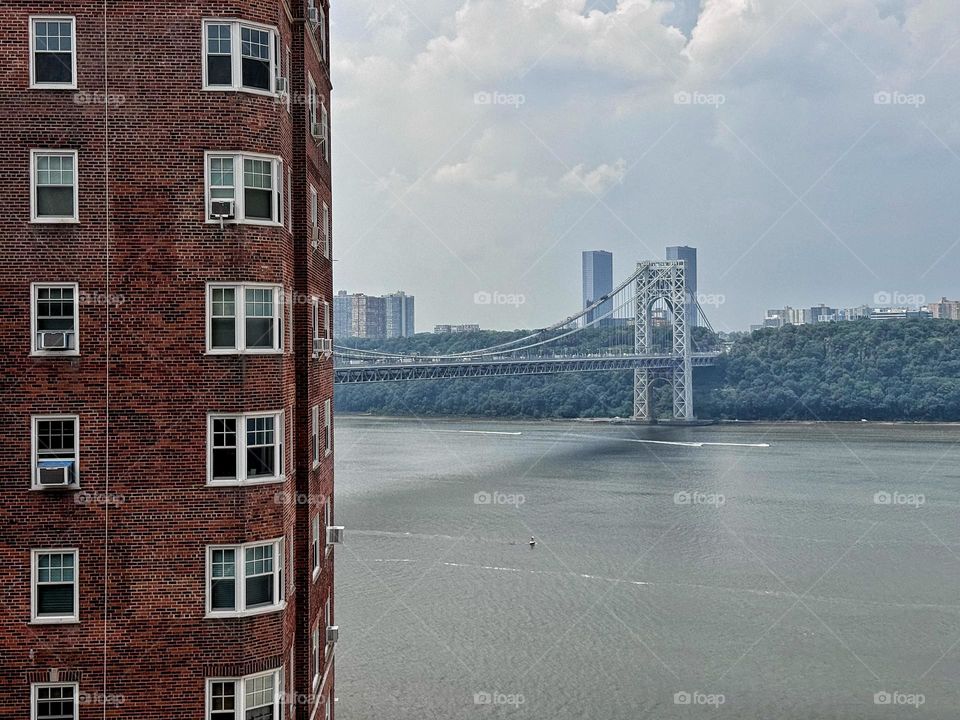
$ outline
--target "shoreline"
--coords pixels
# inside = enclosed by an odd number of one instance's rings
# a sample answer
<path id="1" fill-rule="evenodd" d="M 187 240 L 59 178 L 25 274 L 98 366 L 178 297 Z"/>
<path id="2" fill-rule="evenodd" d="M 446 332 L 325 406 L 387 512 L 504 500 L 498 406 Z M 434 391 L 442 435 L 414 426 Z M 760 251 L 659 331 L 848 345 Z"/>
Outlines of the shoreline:
<path id="1" fill-rule="evenodd" d="M 374 420 L 447 421 L 461 421 L 499 423 L 578 423 L 608 425 L 626 425 L 642 427 L 671 427 L 742 426 L 758 425 L 778 426 L 854 425 L 859 426 L 913 426 L 936 427 L 960 427 L 960 421 L 888 420 L 759 420 L 699 419 L 689 422 L 665 420 L 654 423 L 636 422 L 629 418 L 545 418 L 499 417 L 459 415 L 382 415 L 370 413 L 348 412 L 337 412 L 335 416 L 344 418 Z"/>

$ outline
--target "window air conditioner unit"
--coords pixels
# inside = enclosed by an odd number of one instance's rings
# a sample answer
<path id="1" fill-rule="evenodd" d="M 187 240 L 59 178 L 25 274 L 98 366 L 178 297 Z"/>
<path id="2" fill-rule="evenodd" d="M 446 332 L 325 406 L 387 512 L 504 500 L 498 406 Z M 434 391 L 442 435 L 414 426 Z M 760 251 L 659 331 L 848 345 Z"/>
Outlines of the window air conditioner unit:
<path id="1" fill-rule="evenodd" d="M 343 544 L 344 538 L 344 526 L 331 526 L 327 528 L 327 545 L 334 545 Z"/>
<path id="2" fill-rule="evenodd" d="M 312 226 L 312 246 L 314 250 L 318 250 L 320 243 L 320 228 L 317 226 Z"/>
<path id="3" fill-rule="evenodd" d="M 44 331 L 38 333 L 38 349 L 48 351 L 63 351 L 72 349 L 73 341 L 73 333 L 68 331 Z"/>
<path id="4" fill-rule="evenodd" d="M 71 483 L 74 460 L 40 460 L 37 467 L 38 485 L 45 488 L 59 488 L 68 487 Z"/>
<path id="5" fill-rule="evenodd" d="M 230 219 L 235 217 L 235 202 L 232 200 L 212 200 L 210 213 L 212 218 L 220 220 Z"/>
<path id="6" fill-rule="evenodd" d="M 286 95 L 288 92 L 288 82 L 287 78 L 283 77 L 276 77 L 275 89 L 277 94 Z"/>
<path id="7" fill-rule="evenodd" d="M 334 644 L 338 642 L 339 636 L 339 626 L 335 625 L 327 626 L 326 631 L 326 640 L 327 644 Z"/>
<path id="8" fill-rule="evenodd" d="M 315 356 L 319 356 L 321 355 L 325 358 L 332 356 L 332 341 L 330 338 L 320 337 L 316 337 L 313 341 L 313 351 Z"/>

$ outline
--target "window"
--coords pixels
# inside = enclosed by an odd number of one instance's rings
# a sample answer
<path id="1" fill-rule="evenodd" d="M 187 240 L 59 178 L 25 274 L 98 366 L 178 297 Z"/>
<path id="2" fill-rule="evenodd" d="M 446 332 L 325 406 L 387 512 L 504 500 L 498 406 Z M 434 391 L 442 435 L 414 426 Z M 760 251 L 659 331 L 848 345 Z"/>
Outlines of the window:
<path id="1" fill-rule="evenodd" d="M 75 720 L 78 716 L 78 703 L 79 695 L 77 683 L 57 684 L 44 684 L 31 685 L 31 696 L 32 720 Z"/>
<path id="2" fill-rule="evenodd" d="M 318 25 L 318 35 L 321 53 L 321 60 L 327 63 L 328 57 L 327 43 L 326 36 L 326 16 L 322 5 L 317 6 L 319 22 Z"/>
<path id="3" fill-rule="evenodd" d="M 328 596 L 325 603 L 324 610 L 324 660 L 326 661 L 332 650 L 332 644 L 328 641 L 327 634 L 327 629 L 332 625 L 331 604 L 331 599 L 329 595 Z"/>
<path id="4" fill-rule="evenodd" d="M 210 414 L 209 419 L 208 438 L 209 456 L 208 484 L 233 484 L 283 480 L 284 430 L 284 414 L 280 412 L 242 415 L 228 415 Z"/>
<path id="5" fill-rule="evenodd" d="M 206 156 L 207 222 L 216 223 L 224 222 L 262 224 L 283 224 L 283 161 L 276 156 L 208 152 Z M 229 212 L 224 213 L 220 206 L 225 202 L 230 204 Z M 238 180 L 242 182 L 238 188 Z"/>
<path id="6" fill-rule="evenodd" d="M 325 526 L 324 534 L 325 554 L 329 555 L 333 548 L 333 545 L 328 543 L 328 529 L 332 526 L 333 522 L 332 505 L 329 495 L 324 502 L 324 528 Z"/>
<path id="7" fill-rule="evenodd" d="M 319 203 L 317 190 L 311 185 L 310 190 L 311 194 L 310 201 L 310 219 L 313 239 L 319 241 Z"/>
<path id="8" fill-rule="evenodd" d="M 314 629 L 312 635 L 311 651 L 313 668 L 313 687 L 315 691 L 318 686 L 320 681 L 321 673 L 320 646 L 320 629 L 319 624 Z"/>
<path id="9" fill-rule="evenodd" d="M 330 155 L 330 150 L 328 138 L 329 130 L 329 117 L 324 99 L 320 97 L 320 128 L 321 132 L 319 136 L 321 148 L 324 157 L 329 163 Z"/>
<path id="10" fill-rule="evenodd" d="M 279 66 L 279 42 L 276 28 L 236 21 L 235 20 L 204 20 L 204 90 L 239 90 L 265 94 L 276 94 L 278 90 Z"/>
<path id="11" fill-rule="evenodd" d="M 239 285 L 209 284 L 207 294 L 208 320 L 207 339 L 207 351 L 211 353 L 229 354 L 248 353 L 275 353 L 283 351 L 283 287 L 270 285 Z"/>
<path id="12" fill-rule="evenodd" d="M 281 609 L 283 605 L 284 590 L 283 585 L 283 539 L 270 542 L 231 546 L 208 546 L 207 574 L 208 578 L 207 611 L 208 616 L 233 616 Z"/>
<path id="13" fill-rule="evenodd" d="M 314 580 L 318 576 L 320 569 L 320 514 L 318 513 L 313 516 L 311 527 L 311 539 L 312 561 L 312 571 Z"/>
<path id="14" fill-rule="evenodd" d="M 280 720 L 283 716 L 282 712 L 283 692 L 282 687 L 283 667 L 276 670 L 240 678 L 212 678 L 207 680 L 207 720 Z"/>
<path id="15" fill-rule="evenodd" d="M 78 334 L 78 287 L 77 283 L 61 284 L 34 283 L 31 287 L 32 298 L 31 311 L 32 316 L 31 353 L 38 355 L 79 355 Z"/>
<path id="16" fill-rule="evenodd" d="M 324 410 L 325 456 L 331 455 L 332 447 L 332 399 L 326 399 L 324 406 Z"/>
<path id="17" fill-rule="evenodd" d="M 320 426 L 319 419 L 319 405 L 314 405 L 311 410 L 311 423 L 312 447 L 313 467 L 318 467 L 320 460 L 320 449 L 319 430 Z"/>
<path id="18" fill-rule="evenodd" d="M 74 415 L 57 415 L 53 416 L 34 416 L 32 420 L 32 488 L 37 489 L 63 487 L 76 487 L 79 483 L 79 417 Z"/>
<path id="19" fill-rule="evenodd" d="M 330 257 L 331 249 L 331 233 L 330 210 L 326 202 L 323 202 L 323 222 L 324 256 L 328 258 Z"/>
<path id="20" fill-rule="evenodd" d="M 39 223 L 61 223 L 78 222 L 78 212 L 77 151 L 59 150 L 31 150 L 31 221 Z"/>
<path id="21" fill-rule="evenodd" d="M 320 133 L 320 129 L 318 123 L 318 98 L 316 86 L 312 76 L 308 75 L 308 118 L 310 123 L 311 133 L 314 137 L 319 137 Z"/>
<path id="22" fill-rule="evenodd" d="M 51 550 L 33 550 L 32 555 L 32 608 L 31 621 L 37 623 L 56 623 L 75 622 L 79 621 L 78 606 L 78 584 L 77 580 L 78 554 L 77 549 L 55 549 Z"/>
<path id="23" fill-rule="evenodd" d="M 30 74 L 30 84 L 32 88 L 46 88 L 73 89 L 77 87 L 76 80 L 75 18 L 69 16 L 31 17 L 30 47 L 31 51 Z"/>

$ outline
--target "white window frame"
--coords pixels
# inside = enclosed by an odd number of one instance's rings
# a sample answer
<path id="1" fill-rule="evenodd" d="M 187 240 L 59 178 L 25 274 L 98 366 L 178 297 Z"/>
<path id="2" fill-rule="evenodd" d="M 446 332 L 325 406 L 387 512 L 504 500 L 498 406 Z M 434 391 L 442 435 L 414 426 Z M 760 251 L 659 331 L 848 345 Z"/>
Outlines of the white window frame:
<path id="1" fill-rule="evenodd" d="M 311 521 L 311 545 L 312 579 L 315 581 L 319 575 L 321 566 L 320 557 L 320 515 L 319 510 L 313 517 Z"/>
<path id="2" fill-rule="evenodd" d="M 284 666 L 275 669 L 239 677 L 211 677 L 206 679 L 205 696 L 205 713 L 204 720 L 209 720 L 212 712 L 212 688 L 214 683 L 235 683 L 236 698 L 235 717 L 239 720 L 244 720 L 247 711 L 246 700 L 247 684 L 254 680 L 266 677 L 273 676 L 274 690 L 274 719 L 281 720 L 285 717 L 284 710 Z"/>
<path id="3" fill-rule="evenodd" d="M 79 718 L 79 683 L 75 682 L 41 682 L 41 683 L 31 683 L 31 712 L 30 716 L 31 720 L 38 720 L 39 716 L 38 711 L 38 691 L 43 688 L 64 688 L 69 687 L 73 689 L 73 716 L 75 719 Z"/>
<path id="4" fill-rule="evenodd" d="M 203 91 L 231 92 L 241 92 L 264 96 L 279 97 L 277 90 L 278 64 L 279 32 L 275 26 L 231 18 L 215 18 L 209 17 L 203 19 L 201 26 L 202 40 L 201 44 L 202 58 L 202 87 Z M 269 34 L 269 45 L 268 49 L 270 66 L 269 70 L 270 84 L 269 90 L 243 86 L 242 81 L 242 51 L 241 30 L 245 27 Z M 229 25 L 231 29 L 231 85 L 210 85 L 208 75 L 208 42 L 207 29 L 208 25 Z"/>
<path id="5" fill-rule="evenodd" d="M 285 481 L 284 467 L 285 437 L 285 411 L 268 411 L 241 414 L 231 413 L 208 413 L 207 420 L 207 486 L 232 486 L 276 483 Z M 276 467 L 276 474 L 272 476 L 247 478 L 246 474 L 247 428 L 247 420 L 262 417 L 270 417 L 274 419 L 274 447 Z M 237 427 L 236 452 L 237 458 L 236 479 L 214 479 L 213 474 L 214 432 L 214 422 L 219 419 L 231 419 L 236 421 Z"/>
<path id="6" fill-rule="evenodd" d="M 319 136 L 314 136 L 312 132 L 312 125 L 318 123 L 318 116 L 319 96 L 315 82 L 311 74 L 308 71 L 308 92 L 307 99 L 308 121 L 310 125 L 307 130 L 316 141 Z"/>
<path id="7" fill-rule="evenodd" d="M 328 594 L 324 606 L 324 662 L 325 666 L 328 661 L 333 650 L 333 645 L 327 639 L 327 631 L 332 625 L 331 598 L 330 592 Z"/>
<path id="8" fill-rule="evenodd" d="M 323 330 L 323 337 L 327 339 L 332 339 L 331 312 L 331 307 L 329 302 L 325 300 L 321 301 L 323 312 L 322 312 L 324 332 Z"/>
<path id="9" fill-rule="evenodd" d="M 31 223 L 40 224 L 79 224 L 79 162 L 77 150 L 63 149 L 30 149 L 30 201 Z M 38 216 L 37 197 L 38 186 L 37 181 L 37 161 L 38 156 L 71 156 L 73 160 L 73 216 Z"/>
<path id="10" fill-rule="evenodd" d="M 324 257 L 329 259 L 331 256 L 331 226 L 330 209 L 325 200 L 322 204 L 323 216 L 323 228 L 324 248 L 323 253 Z"/>
<path id="11" fill-rule="evenodd" d="M 312 686 L 314 693 L 318 688 L 321 680 L 320 641 L 320 637 L 321 623 L 319 617 L 311 634 L 311 664 L 313 665 Z"/>
<path id="12" fill-rule="evenodd" d="M 286 605 L 284 558 L 285 541 L 283 537 L 270 540 L 228 545 L 207 545 L 206 552 L 205 589 L 206 603 L 206 618 L 218 618 L 243 617 L 275 612 L 285 609 Z M 272 576 L 275 602 L 271 605 L 247 609 L 245 596 L 246 566 L 245 552 L 248 548 L 273 545 L 273 567 Z M 234 550 L 234 564 L 235 600 L 236 610 L 212 609 L 212 575 L 213 553 L 217 550 Z"/>
<path id="13" fill-rule="evenodd" d="M 79 587 L 80 583 L 79 552 L 78 548 L 40 548 L 31 550 L 31 624 L 74 624 L 79 623 Z M 38 616 L 38 605 L 39 557 L 45 554 L 72 554 L 74 563 L 73 594 L 73 611 L 72 615 L 52 616 Z"/>
<path id="14" fill-rule="evenodd" d="M 80 356 L 80 341 L 79 285 L 75 282 L 37 282 L 31 284 L 31 355 L 47 357 L 68 356 Z M 73 290 L 74 318 L 74 326 L 73 331 L 75 348 L 71 350 L 43 350 L 38 347 L 37 339 L 38 329 L 38 292 L 42 289 L 56 289 L 59 288 L 69 288 Z"/>
<path id="15" fill-rule="evenodd" d="M 282 354 L 284 349 L 284 290 L 282 285 L 266 283 L 239 283 L 209 282 L 206 287 L 206 354 L 223 355 L 254 354 Z M 246 293 L 247 289 L 273 289 L 274 327 L 274 342 L 272 348 L 246 348 Z M 213 291 L 217 289 L 233 289 L 235 293 L 235 348 L 213 347 Z"/>
<path id="16" fill-rule="evenodd" d="M 229 158 L 233 160 L 234 174 L 234 218 L 222 220 L 223 224 L 243 224 L 276 227 L 284 227 L 285 204 L 283 159 L 278 156 L 259 153 L 228 151 L 204 151 L 204 170 L 205 204 L 204 210 L 205 224 L 221 225 L 221 220 L 211 217 L 212 198 L 210 176 L 210 162 L 212 158 Z M 270 161 L 271 165 L 272 192 L 274 196 L 272 218 L 268 220 L 260 218 L 247 218 L 245 211 L 245 183 L 244 160 Z"/>
<path id="17" fill-rule="evenodd" d="M 324 403 L 324 457 L 331 456 L 333 444 L 332 435 L 332 398 L 327 398 Z"/>
<path id="18" fill-rule="evenodd" d="M 320 426 L 319 405 L 314 405 L 311 409 L 311 440 L 312 468 L 315 469 L 320 466 Z"/>
<path id="19" fill-rule="evenodd" d="M 320 141 L 323 147 L 323 154 L 325 159 L 329 164 L 330 158 L 329 121 L 329 115 L 324 98 L 318 95 L 318 99 L 321 115 L 321 132 Z"/>
<path id="20" fill-rule="evenodd" d="M 325 556 L 329 556 L 333 550 L 333 545 L 328 543 L 328 528 L 332 526 L 333 522 L 333 518 L 332 505 L 330 496 L 326 496 L 324 503 L 324 528 L 323 535 L 325 550 Z"/>
<path id="21" fill-rule="evenodd" d="M 75 441 L 74 456 L 74 482 L 67 487 L 73 490 L 80 488 L 81 471 L 80 460 L 81 432 L 79 415 L 73 414 L 53 414 L 49 415 L 31 415 L 31 489 L 40 490 L 44 488 L 39 482 L 38 466 L 39 456 L 38 426 L 41 421 L 59 421 L 72 420 L 74 424 L 74 437 Z"/>
<path id="22" fill-rule="evenodd" d="M 29 48 L 29 89 L 77 89 L 77 59 L 78 55 L 77 42 L 76 20 L 75 16 L 63 15 L 31 15 L 28 20 Z M 72 83 L 39 83 L 36 79 L 35 55 L 38 51 L 35 46 L 35 23 L 40 22 L 69 22 L 71 26 Z"/>

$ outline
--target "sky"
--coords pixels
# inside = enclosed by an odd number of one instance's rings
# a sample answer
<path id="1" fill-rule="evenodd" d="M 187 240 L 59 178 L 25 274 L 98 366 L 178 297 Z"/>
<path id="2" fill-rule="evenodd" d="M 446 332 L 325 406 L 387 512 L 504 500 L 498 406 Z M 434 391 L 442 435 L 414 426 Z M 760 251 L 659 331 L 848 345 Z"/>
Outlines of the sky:
<path id="1" fill-rule="evenodd" d="M 417 330 L 429 331 L 438 323 L 476 323 L 494 329 L 543 327 L 576 311 L 581 303 L 580 251 L 600 248 L 613 252 L 615 280 L 629 276 L 637 261 L 663 258 L 666 244 L 698 247 L 699 289 L 714 328 L 733 331 L 761 321 L 767 308 L 827 304 L 836 307 L 960 297 L 960 2 L 950 0 L 340 0 L 332 8 L 335 289 L 374 294 L 403 290 L 416 296 Z"/>

